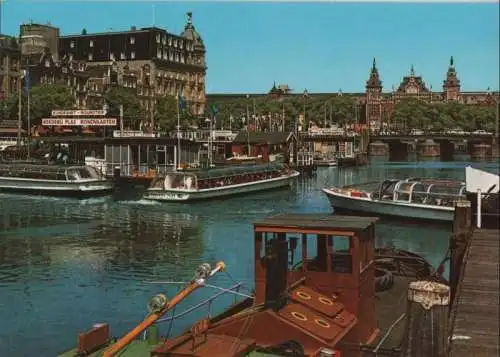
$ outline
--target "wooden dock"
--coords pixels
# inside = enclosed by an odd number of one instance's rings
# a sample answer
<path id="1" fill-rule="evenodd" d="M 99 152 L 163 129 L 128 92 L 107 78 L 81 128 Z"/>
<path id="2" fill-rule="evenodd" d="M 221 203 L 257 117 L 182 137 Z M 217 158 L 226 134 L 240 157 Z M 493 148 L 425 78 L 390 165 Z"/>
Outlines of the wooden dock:
<path id="1" fill-rule="evenodd" d="M 499 310 L 499 269 L 500 231 L 496 229 L 474 229 L 464 260 L 465 264 L 461 280 L 458 284 L 457 291 L 457 298 L 453 311 L 454 315 L 452 319 L 452 341 L 450 351 L 450 357 L 494 357 L 499 356 L 499 323 L 500 317 Z"/>

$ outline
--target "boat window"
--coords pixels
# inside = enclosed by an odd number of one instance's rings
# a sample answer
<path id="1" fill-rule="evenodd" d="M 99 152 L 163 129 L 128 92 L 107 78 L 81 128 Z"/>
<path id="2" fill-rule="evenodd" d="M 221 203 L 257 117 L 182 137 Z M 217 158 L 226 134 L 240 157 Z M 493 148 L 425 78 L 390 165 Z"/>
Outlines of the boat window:
<path id="1" fill-rule="evenodd" d="M 56 166 L 38 165 L 16 164 L 10 165 L 0 165 L 0 175 L 9 177 L 13 177 L 29 179 L 50 180 L 66 180 L 65 169 L 61 167 Z"/>
<path id="2" fill-rule="evenodd" d="M 410 196 L 413 183 L 411 182 L 402 181 L 397 184 L 395 190 L 395 200 L 402 201 L 408 201 L 410 200 Z"/>
<path id="3" fill-rule="evenodd" d="M 418 182 L 419 183 L 415 183 L 412 187 L 412 190 L 411 201 L 415 203 L 420 203 L 420 204 L 424 203 L 427 197 L 428 188 L 429 188 L 427 184 L 425 184 Z"/>
<path id="4" fill-rule="evenodd" d="M 440 184 L 436 183 L 430 187 L 426 203 L 431 204 L 443 206 L 453 206 L 453 202 L 461 197 L 464 189 L 464 185 L 460 184 L 452 183 L 445 184 L 445 183 Z"/>
<path id="5" fill-rule="evenodd" d="M 181 173 L 173 173 L 171 174 L 167 174 L 163 181 L 164 187 L 166 189 L 196 189 L 196 179 L 195 175 L 191 174 Z"/>
<path id="6" fill-rule="evenodd" d="M 350 237 L 338 236 L 330 236 L 328 244 L 333 248 L 332 255 L 332 271 L 338 273 L 352 273 L 352 256 L 350 252 L 351 245 L 350 247 L 351 242 Z"/>

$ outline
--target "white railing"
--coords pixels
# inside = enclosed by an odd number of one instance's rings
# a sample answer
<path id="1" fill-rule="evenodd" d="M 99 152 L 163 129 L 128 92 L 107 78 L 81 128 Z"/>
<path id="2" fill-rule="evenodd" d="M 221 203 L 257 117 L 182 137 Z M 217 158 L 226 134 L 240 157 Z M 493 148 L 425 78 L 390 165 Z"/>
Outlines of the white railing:
<path id="1" fill-rule="evenodd" d="M 481 207 L 482 209 L 482 194 L 481 189 L 478 189 L 477 192 L 477 205 L 476 220 L 476 224 L 477 228 L 481 228 L 482 224 L 481 220 L 482 212 Z"/>
<path id="2" fill-rule="evenodd" d="M 113 133 L 113 137 L 117 138 L 134 137 L 156 137 L 156 133 L 146 133 L 142 131 L 126 130 L 120 131 L 122 130 L 114 130 Z"/>

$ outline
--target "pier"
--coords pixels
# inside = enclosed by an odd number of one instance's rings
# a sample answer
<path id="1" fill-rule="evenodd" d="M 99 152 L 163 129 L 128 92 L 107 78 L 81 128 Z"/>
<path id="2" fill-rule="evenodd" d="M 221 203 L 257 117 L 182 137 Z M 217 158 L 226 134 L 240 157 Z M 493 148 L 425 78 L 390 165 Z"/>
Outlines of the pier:
<path id="1" fill-rule="evenodd" d="M 450 277 L 450 283 L 452 290 L 452 304 L 450 316 L 450 340 L 449 357 L 463 357 L 468 356 L 485 357 L 498 356 L 500 351 L 499 344 L 499 326 L 500 316 L 499 312 L 500 286 L 499 279 L 500 247 L 498 226 L 490 225 L 488 220 L 482 220 L 480 209 L 472 209 L 468 207 L 457 207 L 456 218 L 463 216 L 462 223 L 455 221 L 454 237 L 452 241 L 452 257 Z M 498 222 L 498 209 L 495 217 L 489 222 Z M 479 208 L 481 200 L 476 198 Z"/>

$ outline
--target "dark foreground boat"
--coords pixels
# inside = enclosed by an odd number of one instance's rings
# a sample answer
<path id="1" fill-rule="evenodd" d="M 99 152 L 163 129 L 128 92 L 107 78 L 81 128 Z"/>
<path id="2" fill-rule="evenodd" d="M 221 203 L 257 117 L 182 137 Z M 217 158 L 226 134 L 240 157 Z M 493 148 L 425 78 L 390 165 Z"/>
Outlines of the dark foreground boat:
<path id="1" fill-rule="evenodd" d="M 171 321 L 199 308 L 211 304 L 214 299 L 224 293 L 243 294 L 236 292 L 241 283 L 226 289 L 207 284 L 203 280 L 208 276 L 209 268 L 205 268 L 178 294 L 169 301 L 164 295 L 158 295 L 150 300 L 150 315 L 120 340 L 112 339 L 108 324 L 101 324 L 78 336 L 78 347 L 59 355 L 63 357 L 90 356 L 110 357 L 115 355 L 140 357 L 155 356 L 183 357 L 290 356 L 337 356 L 348 357 L 375 356 L 374 351 L 385 356 L 400 356 L 398 350 L 404 335 L 404 317 L 408 284 L 417 277 L 425 277 L 429 272 L 421 262 L 415 263 L 412 254 L 402 254 L 403 258 L 409 260 L 408 269 L 402 269 L 398 256 L 389 250 L 380 252 L 379 258 L 374 254 L 375 218 L 336 216 L 329 214 L 293 214 L 270 217 L 254 224 L 255 294 L 232 306 L 219 316 L 202 318 L 189 330 L 177 337 L 160 341 L 157 326 L 152 322 Z M 174 306 L 194 287 L 203 286 L 220 290 L 211 298 L 171 318 L 159 319 L 160 315 Z M 383 267 L 377 264 L 382 259 Z"/>
<path id="2" fill-rule="evenodd" d="M 78 166 L 74 166 L 25 163 L 0 163 L 0 192 L 7 192 L 66 197 L 89 198 L 109 194 L 113 189 L 113 183 L 105 179 L 101 173 L 93 167 L 82 165 Z"/>

